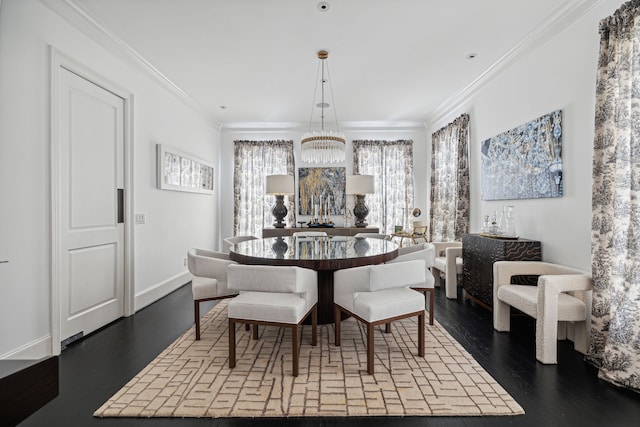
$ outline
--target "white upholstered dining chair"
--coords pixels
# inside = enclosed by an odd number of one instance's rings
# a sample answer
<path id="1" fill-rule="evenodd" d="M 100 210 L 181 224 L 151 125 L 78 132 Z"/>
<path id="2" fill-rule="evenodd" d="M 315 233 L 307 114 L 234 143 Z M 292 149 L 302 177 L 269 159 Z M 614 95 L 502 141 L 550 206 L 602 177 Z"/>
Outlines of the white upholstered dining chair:
<path id="1" fill-rule="evenodd" d="M 238 293 L 227 288 L 227 267 L 235 262 L 229 259 L 228 254 L 224 253 L 194 248 L 188 251 L 187 255 L 188 265 L 188 269 L 192 276 L 192 291 L 194 303 L 195 339 L 200 341 L 200 302 L 229 298 L 234 296 Z"/>
<path id="2" fill-rule="evenodd" d="M 431 268 L 433 267 L 435 258 L 435 248 L 433 244 L 429 243 L 422 243 L 403 247 L 398 249 L 398 257 L 386 262 L 387 264 L 403 262 L 417 259 L 425 261 L 425 282 L 418 286 L 412 286 L 411 288 L 424 294 L 425 298 L 428 298 L 429 304 L 429 324 L 433 325 L 434 319 L 435 297 L 435 290 L 434 286 L 435 282 L 433 275 L 431 273 Z"/>
<path id="3" fill-rule="evenodd" d="M 418 316 L 418 353 L 420 357 L 424 357 L 425 351 L 424 345 L 425 335 L 425 300 L 423 295 L 410 288 L 414 286 L 420 287 L 425 281 L 425 262 L 421 260 L 414 260 L 398 263 L 374 265 L 337 270 L 334 274 L 334 301 L 335 345 L 340 347 L 341 312 L 346 313 L 366 325 L 367 333 L 367 374 L 374 374 L 374 331 L 376 326 L 414 316 Z"/>
<path id="4" fill-rule="evenodd" d="M 223 250 L 226 254 L 230 252 L 230 248 L 237 243 L 239 243 L 245 241 L 254 240 L 258 238 L 252 235 L 243 235 L 241 236 L 237 236 L 224 238 L 223 241 Z"/>
<path id="5" fill-rule="evenodd" d="M 299 376 L 299 329 L 302 322 L 311 314 L 312 322 L 312 345 L 317 346 L 317 271 L 299 267 L 287 266 L 246 265 L 238 264 L 228 266 L 228 287 L 240 294 L 228 303 L 229 333 L 229 367 L 234 368 L 236 364 L 236 322 L 254 325 L 254 339 L 258 338 L 258 325 L 286 327 L 292 330 L 292 365 L 293 376 Z"/>
<path id="6" fill-rule="evenodd" d="M 327 237 L 327 233 L 324 231 L 302 231 L 300 232 L 295 232 L 291 235 L 294 237 Z"/>

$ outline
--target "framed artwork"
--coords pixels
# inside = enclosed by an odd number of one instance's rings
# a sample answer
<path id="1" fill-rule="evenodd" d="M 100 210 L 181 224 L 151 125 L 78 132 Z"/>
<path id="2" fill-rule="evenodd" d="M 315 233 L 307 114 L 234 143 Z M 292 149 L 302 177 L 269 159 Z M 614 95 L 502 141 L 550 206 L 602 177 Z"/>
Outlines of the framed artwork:
<path id="1" fill-rule="evenodd" d="M 298 182 L 299 186 L 298 197 L 298 210 L 300 215 L 312 215 L 313 204 L 328 206 L 330 215 L 339 215 L 344 213 L 345 205 L 346 168 L 342 167 L 329 167 L 325 168 L 298 168 Z"/>
<path id="2" fill-rule="evenodd" d="M 481 153 L 481 200 L 528 199 L 562 197 L 563 191 L 562 139 L 562 110 L 557 110 L 482 142 Z"/>
<path id="3" fill-rule="evenodd" d="M 213 194 L 214 186 L 214 169 L 212 163 L 206 161 L 182 152 L 174 148 L 159 144 L 156 145 L 157 156 L 157 185 L 158 189 L 181 191 L 208 194 Z"/>

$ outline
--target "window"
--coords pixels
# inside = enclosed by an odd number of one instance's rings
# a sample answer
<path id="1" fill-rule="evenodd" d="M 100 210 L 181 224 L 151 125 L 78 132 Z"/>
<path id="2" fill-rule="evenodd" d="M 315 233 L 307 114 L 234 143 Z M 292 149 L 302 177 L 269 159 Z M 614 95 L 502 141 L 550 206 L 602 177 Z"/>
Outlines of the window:
<path id="1" fill-rule="evenodd" d="M 354 175 L 373 175 L 375 180 L 375 194 L 367 195 L 365 201 L 369 208 L 369 214 L 366 219 L 369 225 L 379 227 L 381 233 L 393 234 L 395 225 L 401 225 L 407 229 L 409 225 L 408 217 L 413 207 L 414 192 L 413 177 L 413 152 L 412 147 L 413 141 L 409 140 L 386 141 L 380 140 L 354 140 L 353 144 L 354 150 Z"/>
<path id="2" fill-rule="evenodd" d="M 294 175 L 295 167 L 293 141 L 273 140 L 275 141 L 234 141 L 234 235 L 248 235 L 261 236 L 263 228 L 271 225 L 275 221 L 270 211 L 275 204 L 275 196 L 266 195 L 266 176 L 274 174 L 283 174 Z M 289 212 L 285 222 L 289 224 L 293 222 L 292 218 L 294 214 L 294 199 L 286 196 L 285 203 Z"/>

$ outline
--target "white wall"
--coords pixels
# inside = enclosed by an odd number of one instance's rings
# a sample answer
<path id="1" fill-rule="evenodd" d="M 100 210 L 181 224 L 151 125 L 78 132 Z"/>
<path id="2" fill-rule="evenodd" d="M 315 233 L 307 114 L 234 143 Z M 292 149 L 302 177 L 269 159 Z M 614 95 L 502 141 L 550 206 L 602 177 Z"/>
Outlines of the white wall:
<path id="1" fill-rule="evenodd" d="M 158 190 L 155 186 L 155 143 L 165 144 L 218 164 L 219 132 L 209 121 L 136 68 L 120 60 L 76 29 L 46 6 L 35 0 L 3 0 L 0 9 L 0 260 L 9 260 L 9 264 L 0 264 L 0 358 L 40 357 L 50 352 L 50 274 L 49 107 L 49 46 L 54 47 L 98 74 L 132 93 L 134 97 L 133 177 L 134 212 L 146 214 L 146 224 L 134 226 L 136 310 L 190 280 L 183 262 L 188 248 L 196 246 L 213 248 L 218 240 L 217 196 Z"/>
<path id="2" fill-rule="evenodd" d="M 479 232 L 484 215 L 490 214 L 508 204 L 515 206 L 517 232 L 522 237 L 542 241 L 543 260 L 560 263 L 590 271 L 590 249 L 592 162 L 595 101 L 595 84 L 599 46 L 598 22 L 620 6 L 621 0 L 607 0 L 554 38 L 522 55 L 509 67 L 457 107 L 451 115 L 431 124 L 430 133 L 445 125 L 457 116 L 465 112 L 470 115 L 471 232 Z M 563 143 L 564 193 L 563 198 L 498 201 L 482 201 L 480 191 L 481 170 L 480 157 L 481 141 L 560 108 L 563 114 Z"/>
<path id="3" fill-rule="evenodd" d="M 296 165 L 296 172 L 295 177 L 297 186 L 297 169 L 301 167 L 345 167 L 347 176 L 353 173 L 353 152 L 352 141 L 362 139 L 398 140 L 402 139 L 413 140 L 414 170 L 414 207 L 420 208 L 424 214 L 419 219 L 426 223 L 428 219 L 426 214 L 428 203 L 428 179 L 430 167 L 426 159 L 431 146 L 423 125 L 413 124 L 401 127 L 393 127 L 389 125 L 365 124 L 356 127 L 340 126 L 346 137 L 346 155 L 344 164 L 319 165 L 303 163 L 300 159 L 300 146 L 299 142 L 306 129 L 299 125 L 293 129 L 281 125 L 279 129 L 277 124 L 252 129 L 244 128 L 240 125 L 233 125 L 223 128 L 221 138 L 221 191 L 221 228 L 220 235 L 224 237 L 233 235 L 233 141 L 238 140 L 293 140 Z M 338 227 L 344 224 L 342 216 L 331 216 Z M 354 200 L 347 200 L 347 206 L 351 208 Z M 300 216 L 299 220 L 309 220 L 310 216 Z"/>

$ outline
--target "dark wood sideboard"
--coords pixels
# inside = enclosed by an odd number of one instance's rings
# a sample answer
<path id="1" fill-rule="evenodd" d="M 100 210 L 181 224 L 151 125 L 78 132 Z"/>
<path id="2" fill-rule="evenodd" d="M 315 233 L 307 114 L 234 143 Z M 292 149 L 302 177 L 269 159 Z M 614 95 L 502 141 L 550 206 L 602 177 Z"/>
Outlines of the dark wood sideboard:
<path id="1" fill-rule="evenodd" d="M 462 241 L 463 267 L 462 285 L 468 297 L 491 309 L 493 305 L 493 263 L 497 261 L 542 261 L 542 255 L 541 242 L 527 239 L 502 239 L 482 236 L 478 234 L 465 234 Z"/>
<path id="2" fill-rule="evenodd" d="M 269 228 L 263 228 L 262 233 L 262 238 L 292 236 L 294 232 L 315 231 L 324 231 L 330 236 L 353 236 L 359 233 L 379 233 L 379 227 L 316 227 L 311 228 L 307 227 L 289 228 L 290 227 L 282 228 Z"/>

